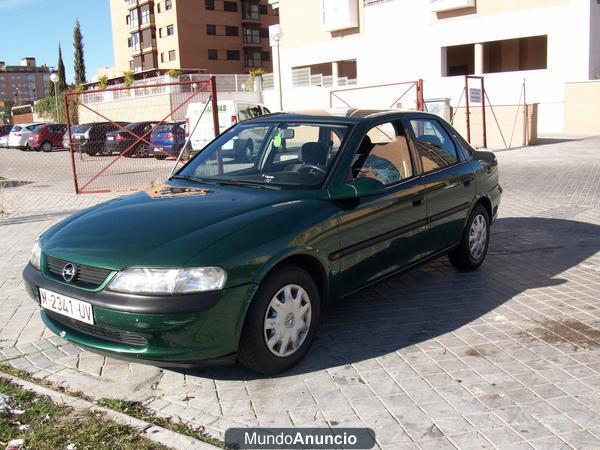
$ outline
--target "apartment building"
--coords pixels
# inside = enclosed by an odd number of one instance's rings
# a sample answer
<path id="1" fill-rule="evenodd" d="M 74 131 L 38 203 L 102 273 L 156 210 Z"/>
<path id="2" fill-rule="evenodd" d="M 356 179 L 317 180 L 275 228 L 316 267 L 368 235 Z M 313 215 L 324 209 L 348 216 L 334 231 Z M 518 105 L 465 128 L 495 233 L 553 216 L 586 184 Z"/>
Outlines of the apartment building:
<path id="1" fill-rule="evenodd" d="M 137 72 L 156 69 L 204 70 L 211 73 L 244 73 L 261 67 L 266 71 L 272 71 L 272 59 L 268 27 L 278 22 L 278 13 L 264 0 L 110 0 L 115 66 L 118 71 L 132 70 Z"/>
<path id="2" fill-rule="evenodd" d="M 596 0 L 288 0 L 270 0 L 271 5 L 280 11 L 280 22 L 285 37 L 280 41 L 283 87 L 289 89 L 295 86 L 294 69 L 311 68 L 311 74 L 321 73 L 332 76 L 334 86 L 338 77 L 355 76 L 359 85 L 371 85 L 419 79 L 424 79 L 425 98 L 449 98 L 455 106 L 464 89 L 464 74 L 484 75 L 492 103 L 517 105 L 525 79 L 527 103 L 539 103 L 539 132 L 561 130 L 563 121 L 565 82 L 600 79 L 600 3 Z M 289 92 L 286 98 L 288 104 L 297 100 Z"/>
<path id="3" fill-rule="evenodd" d="M 50 68 L 45 66 L 38 67 L 36 64 L 36 59 L 32 57 L 26 57 L 21 60 L 20 65 L 6 65 L 5 61 L 0 61 L 0 102 L 14 102 L 17 100 L 23 102 L 32 102 L 48 95 L 48 84 L 50 77 Z"/>

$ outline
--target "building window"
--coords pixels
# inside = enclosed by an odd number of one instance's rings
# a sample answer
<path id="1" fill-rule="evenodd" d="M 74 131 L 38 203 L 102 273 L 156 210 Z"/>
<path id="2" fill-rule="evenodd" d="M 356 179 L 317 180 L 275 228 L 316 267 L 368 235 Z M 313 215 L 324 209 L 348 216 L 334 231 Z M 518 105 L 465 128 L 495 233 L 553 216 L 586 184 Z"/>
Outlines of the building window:
<path id="1" fill-rule="evenodd" d="M 146 24 L 150 22 L 150 10 L 148 9 L 143 9 L 141 15 L 141 22 L 142 24 Z"/>
<path id="2" fill-rule="evenodd" d="M 133 51 L 138 51 L 140 48 L 140 38 L 139 33 L 133 33 L 131 36 L 132 47 Z"/>
<path id="3" fill-rule="evenodd" d="M 214 4 L 214 0 L 205 0 L 205 9 L 208 10 L 214 10 L 215 8 Z"/>
<path id="4" fill-rule="evenodd" d="M 483 73 L 491 73 L 532 70 L 547 69 L 547 36 L 544 35 L 540 36 L 535 36 L 497 41 L 487 42 L 483 43 Z"/>
<path id="5" fill-rule="evenodd" d="M 237 26 L 226 26 L 225 29 L 225 35 L 228 36 L 237 36 L 239 35 L 239 31 Z"/>
<path id="6" fill-rule="evenodd" d="M 446 76 L 453 76 L 474 74 L 474 44 L 467 44 L 465 45 L 460 45 L 447 47 L 445 48 L 446 54 Z"/>
<path id="7" fill-rule="evenodd" d="M 168 54 L 169 60 L 170 61 L 175 61 L 176 57 L 175 54 L 175 50 L 170 50 Z"/>
<path id="8" fill-rule="evenodd" d="M 233 12 L 237 12 L 238 10 L 238 6 L 236 2 L 228 1 L 224 1 L 224 11 Z"/>
<path id="9" fill-rule="evenodd" d="M 159 3 L 156 4 L 156 9 L 157 13 L 161 13 L 161 4 Z"/>
<path id="10" fill-rule="evenodd" d="M 244 27 L 243 30 L 244 35 L 243 40 L 244 43 L 249 44 L 259 44 L 260 42 L 260 33 L 259 28 L 255 27 Z"/>
<path id="11" fill-rule="evenodd" d="M 129 25 L 130 23 L 130 17 L 129 13 L 126 17 L 126 24 Z"/>
<path id="12" fill-rule="evenodd" d="M 172 25 L 168 25 L 166 28 L 166 35 L 169 36 L 173 35 L 174 33 L 174 26 Z"/>
<path id="13" fill-rule="evenodd" d="M 164 53 L 165 52 L 161 52 L 160 56 L 162 64 L 163 63 L 165 62 Z"/>
<path id="14" fill-rule="evenodd" d="M 260 28 L 260 38 L 269 38 L 269 29 L 267 28 Z"/>
<path id="15" fill-rule="evenodd" d="M 267 15 L 268 13 L 268 6 L 266 5 L 262 5 L 262 4 L 258 6 L 259 10 L 259 13 L 263 15 Z"/>
<path id="16" fill-rule="evenodd" d="M 129 49 L 132 45 L 132 39 L 130 38 L 127 39 L 128 45 Z"/>
<path id="17" fill-rule="evenodd" d="M 138 11 L 137 9 L 133 9 L 130 14 L 130 28 L 133 29 L 138 27 Z"/>
<path id="18" fill-rule="evenodd" d="M 256 67 L 260 67 L 261 65 L 261 52 L 259 51 L 247 51 L 244 53 L 245 59 L 244 63 L 246 67 L 250 67 L 251 68 Z"/>
<path id="19" fill-rule="evenodd" d="M 208 52 L 208 59 L 211 60 L 217 60 L 218 58 L 218 51 L 215 49 L 209 49 Z"/>
<path id="20" fill-rule="evenodd" d="M 206 31 L 207 35 L 216 35 L 216 25 L 212 24 L 207 24 L 206 27 Z"/>
<path id="21" fill-rule="evenodd" d="M 262 51 L 261 54 L 261 60 L 264 61 L 270 61 L 271 57 L 270 56 L 270 52 L 268 51 Z"/>
<path id="22" fill-rule="evenodd" d="M 240 52 L 237 50 L 227 50 L 227 60 L 240 60 Z"/>
<path id="23" fill-rule="evenodd" d="M 165 0 L 165 10 L 171 10 L 172 8 L 172 0 Z"/>

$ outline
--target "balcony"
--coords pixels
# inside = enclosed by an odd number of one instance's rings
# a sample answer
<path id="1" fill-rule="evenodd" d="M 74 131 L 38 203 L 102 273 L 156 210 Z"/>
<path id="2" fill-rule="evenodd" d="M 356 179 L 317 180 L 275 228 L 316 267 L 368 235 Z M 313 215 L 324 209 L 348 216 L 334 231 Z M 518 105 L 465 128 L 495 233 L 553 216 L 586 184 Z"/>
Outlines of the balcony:
<path id="1" fill-rule="evenodd" d="M 245 21 L 249 21 L 260 22 L 260 14 L 258 10 L 259 9 L 248 9 L 244 8 L 242 11 L 242 20 Z"/>
<path id="2" fill-rule="evenodd" d="M 243 43 L 244 45 L 255 46 L 259 46 L 261 45 L 261 41 L 260 37 L 257 33 L 256 35 L 244 35 L 243 38 Z"/>
<path id="3" fill-rule="evenodd" d="M 131 10 L 143 5 L 148 4 L 153 4 L 155 0 L 129 0 L 127 1 L 128 5 L 128 10 Z"/>

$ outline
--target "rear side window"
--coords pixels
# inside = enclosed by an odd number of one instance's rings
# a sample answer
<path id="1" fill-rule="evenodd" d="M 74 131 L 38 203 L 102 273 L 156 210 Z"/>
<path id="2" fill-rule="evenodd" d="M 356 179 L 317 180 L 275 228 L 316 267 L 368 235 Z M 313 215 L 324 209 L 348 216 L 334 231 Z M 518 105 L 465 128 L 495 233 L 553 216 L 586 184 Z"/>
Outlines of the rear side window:
<path id="1" fill-rule="evenodd" d="M 14 125 L 11 131 L 12 132 L 18 132 L 22 130 L 22 127 L 17 125 Z"/>
<path id="2" fill-rule="evenodd" d="M 354 178 L 366 177 L 375 178 L 387 186 L 392 185 L 413 176 L 413 169 L 408 142 L 405 136 L 397 132 L 400 128 L 397 123 L 387 122 L 371 128 L 363 140 L 357 151 L 352 168 L 352 173 Z"/>
<path id="3" fill-rule="evenodd" d="M 424 173 L 442 169 L 457 163 L 459 159 L 457 150 L 454 143 L 446 131 L 436 119 L 411 119 L 410 124 L 415 136 L 417 144 L 417 152 L 422 164 Z"/>

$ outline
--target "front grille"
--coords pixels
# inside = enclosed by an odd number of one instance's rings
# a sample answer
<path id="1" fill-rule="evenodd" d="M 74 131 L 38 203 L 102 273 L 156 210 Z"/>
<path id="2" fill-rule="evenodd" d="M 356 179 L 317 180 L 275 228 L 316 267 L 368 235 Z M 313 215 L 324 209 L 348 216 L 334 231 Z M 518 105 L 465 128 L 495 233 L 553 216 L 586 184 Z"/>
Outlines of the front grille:
<path id="1" fill-rule="evenodd" d="M 110 270 L 72 263 L 75 268 L 75 276 L 70 284 L 81 287 L 93 289 L 99 287 L 105 280 L 111 272 Z M 47 272 L 59 281 L 65 281 L 62 275 L 63 268 L 70 262 L 50 256 L 46 256 L 46 264 Z"/>
<path id="2" fill-rule="evenodd" d="M 101 326 L 88 324 L 59 314 L 51 311 L 45 310 L 45 314 L 54 321 L 69 329 L 107 341 L 142 347 L 147 345 L 147 339 L 133 333 L 107 328 Z"/>

